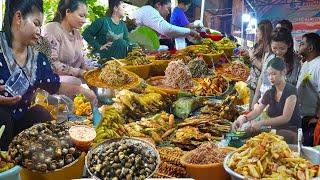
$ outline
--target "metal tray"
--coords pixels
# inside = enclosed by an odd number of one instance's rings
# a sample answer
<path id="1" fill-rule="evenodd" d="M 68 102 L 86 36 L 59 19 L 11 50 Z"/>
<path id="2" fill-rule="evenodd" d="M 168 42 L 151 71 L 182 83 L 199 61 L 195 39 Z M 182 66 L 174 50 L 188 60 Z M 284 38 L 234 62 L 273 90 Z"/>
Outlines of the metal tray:
<path id="1" fill-rule="evenodd" d="M 302 146 L 301 154 L 303 158 L 304 158 L 315 164 L 320 164 L 320 152 L 315 149 L 311 147 L 308 147 Z M 223 164 L 224 168 L 228 173 L 231 177 L 232 180 L 244 180 L 245 178 L 245 177 L 237 173 L 228 167 L 228 163 L 231 157 L 234 153 L 233 151 L 232 153 L 228 154 L 224 160 Z M 290 144 L 289 146 L 291 150 L 297 152 L 297 145 L 294 145 Z M 314 178 L 313 180 L 320 179 L 318 178 Z"/>

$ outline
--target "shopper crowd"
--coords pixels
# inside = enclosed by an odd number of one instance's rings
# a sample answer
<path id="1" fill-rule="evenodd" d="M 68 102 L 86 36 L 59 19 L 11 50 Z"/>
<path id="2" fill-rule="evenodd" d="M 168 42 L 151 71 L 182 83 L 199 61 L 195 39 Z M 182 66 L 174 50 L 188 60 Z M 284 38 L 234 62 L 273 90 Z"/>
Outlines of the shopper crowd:
<path id="1" fill-rule="evenodd" d="M 53 19 L 42 27 L 44 17 L 42 0 L 6 0 L 3 26 L 3 30 L 0 34 L 0 123 L 6 125 L 5 134 L 1 139 L 1 149 L 6 149 L 7 145 L 16 134 L 38 122 L 48 121 L 52 119 L 51 114 L 39 106 L 31 106 L 31 102 L 38 88 L 43 89 L 51 93 L 58 93 L 73 97 L 78 93 L 84 93 L 92 102 L 96 102 L 96 94 L 90 89 L 82 87 L 84 73 L 93 68 L 87 62 L 83 43 L 83 39 L 87 41 L 93 52 L 100 55 L 101 59 L 98 63 L 102 64 L 113 58 L 125 58 L 132 48 L 128 37 L 129 33 L 125 22 L 121 19 L 125 16 L 123 0 L 109 0 L 109 10 L 104 17 L 99 18 L 87 27 L 81 35 L 80 30 L 86 22 L 88 12 L 88 8 L 84 0 L 60 0 Z M 248 132 L 257 133 L 264 127 L 275 129 L 290 142 L 294 143 L 297 138 L 297 129 L 302 127 L 304 135 L 304 144 L 310 146 L 318 142 L 314 142 L 314 131 L 320 115 L 319 107 L 320 101 L 319 95 L 320 89 L 320 35 L 313 33 L 306 33 L 298 46 L 297 52 L 293 51 L 297 44 L 291 36 L 292 24 L 286 20 L 280 21 L 274 30 L 270 21 L 262 20 L 258 25 L 256 36 L 257 41 L 253 48 L 244 52 L 250 59 L 251 64 L 250 75 L 247 83 L 251 91 L 250 113 L 239 117 L 233 124 L 233 129 L 239 129 L 245 123 L 249 123 Z M 193 29 L 204 25 L 198 21 L 190 23 L 185 14 L 190 4 L 189 0 L 179 0 L 178 5 L 173 11 L 170 19 L 170 23 L 166 20 L 169 14 L 171 5 L 170 0 L 152 0 L 146 5 L 133 12 L 133 17 L 137 26 L 146 26 L 155 31 L 158 35 L 170 38 L 185 37 L 199 37 L 199 33 Z M 28 82 L 25 93 L 17 96 L 11 94 L 5 89 L 5 85 L 12 75 L 19 74 Z M 268 116 L 267 119 L 256 120 L 265 109 Z"/>
<path id="2" fill-rule="evenodd" d="M 251 66 L 250 75 L 248 79 L 248 86 L 251 91 L 250 112 L 245 115 L 241 115 L 233 124 L 233 130 L 240 129 L 244 123 L 248 123 L 246 131 L 254 135 L 262 131 L 267 131 L 274 129 L 285 138 L 288 143 L 297 143 L 297 129 L 301 127 L 303 131 L 304 145 L 311 146 L 319 144 L 320 130 L 316 129 L 320 114 L 320 54 L 320 36 L 315 33 L 307 33 L 302 36 L 302 41 L 297 45 L 293 39 L 291 34 L 293 27 L 291 22 L 287 20 L 280 21 L 272 31 L 272 23 L 268 20 L 262 20 L 258 25 L 256 36 L 257 42 L 252 50 L 243 50 L 245 55 L 250 57 Z M 266 110 L 267 118 L 262 118 L 262 112 Z M 295 45 L 299 47 L 295 53 L 294 49 Z"/>

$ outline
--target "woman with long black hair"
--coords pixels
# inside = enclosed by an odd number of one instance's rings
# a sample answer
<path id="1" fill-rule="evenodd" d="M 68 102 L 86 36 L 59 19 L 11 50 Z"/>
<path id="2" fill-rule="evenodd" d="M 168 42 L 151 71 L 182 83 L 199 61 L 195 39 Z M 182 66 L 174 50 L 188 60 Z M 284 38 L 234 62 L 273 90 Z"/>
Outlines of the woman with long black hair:
<path id="1" fill-rule="evenodd" d="M 291 144 L 296 143 L 297 137 L 297 131 L 301 124 L 301 119 L 298 102 L 297 101 L 297 89 L 292 85 L 286 81 L 286 64 L 284 60 L 279 58 L 273 58 L 268 62 L 266 70 L 268 74 L 268 78 L 271 84 L 271 89 L 267 90 L 264 94 L 260 103 L 250 112 L 246 115 L 239 116 L 237 120 L 233 123 L 232 128 L 237 131 L 245 122 L 250 122 L 250 125 L 247 131 L 250 134 L 254 135 L 262 131 L 261 128 L 263 126 L 271 126 L 272 129 L 276 129 L 278 134 L 284 137 L 287 142 Z M 258 121 L 253 120 L 256 118 L 262 113 L 268 105 L 267 114 L 270 118 Z"/>
<path id="2" fill-rule="evenodd" d="M 43 19 L 43 0 L 6 0 L 5 5 L 6 6 L 3 25 L 3 32 L 0 32 L 0 120 L 0 125 L 5 125 L 6 127 L 0 142 L 1 150 L 6 150 L 13 137 L 23 130 L 28 128 L 37 123 L 52 120 L 50 113 L 41 106 L 31 106 L 31 102 L 38 88 L 43 89 L 51 93 L 58 93 L 73 96 L 77 93 L 84 93 L 92 101 L 96 100 L 93 92 L 82 88 L 78 86 L 61 83 L 59 76 L 52 71 L 50 63 L 45 55 L 37 51 L 33 48 L 40 36 L 40 30 Z M 17 72 L 21 74 L 20 79 L 27 83 L 23 84 L 25 91 L 22 91 L 18 94 L 11 92 L 5 84 L 9 81 L 16 81 L 16 77 L 14 76 Z"/>

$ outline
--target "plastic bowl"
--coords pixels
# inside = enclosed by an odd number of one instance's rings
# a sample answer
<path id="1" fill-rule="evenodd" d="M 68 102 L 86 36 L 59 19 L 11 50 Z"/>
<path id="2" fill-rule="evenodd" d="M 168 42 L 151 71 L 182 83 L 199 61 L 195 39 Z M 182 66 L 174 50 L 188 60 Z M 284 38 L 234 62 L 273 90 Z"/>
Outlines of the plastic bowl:
<path id="1" fill-rule="evenodd" d="M 19 174 L 21 170 L 21 167 L 19 166 L 15 166 L 10 169 L 1 173 L 0 174 L 0 179 L 9 180 L 20 180 L 20 178 Z"/>
<path id="2" fill-rule="evenodd" d="M 13 96 L 23 96 L 27 91 L 29 87 L 29 82 L 27 78 L 24 74 L 20 68 L 19 70 L 15 71 L 8 79 L 5 84 L 5 90 Z"/>
<path id="3" fill-rule="evenodd" d="M 172 61 L 170 60 L 154 60 L 151 62 L 153 62 L 150 73 L 151 76 L 163 76 L 165 75 L 165 71 L 168 66 L 168 64 Z"/>
<path id="4" fill-rule="evenodd" d="M 223 50 L 226 56 L 229 57 L 233 56 L 233 52 L 235 48 L 236 47 L 218 47 L 218 50 Z"/>
<path id="5" fill-rule="evenodd" d="M 60 169 L 58 169 L 54 171 L 46 173 L 43 173 L 31 171 L 25 168 L 22 169 L 20 175 L 22 180 L 68 180 L 72 179 L 81 178 L 83 174 L 83 171 L 85 163 L 85 153 L 82 153 L 80 157 L 76 160 L 70 164 Z"/>
<path id="6" fill-rule="evenodd" d="M 147 83 L 148 84 L 155 87 L 156 88 L 166 93 L 171 95 L 175 95 L 179 93 L 180 89 L 175 89 L 164 87 L 161 86 L 162 81 L 164 80 L 164 76 L 155 76 L 150 78 L 146 81 Z"/>
<path id="7" fill-rule="evenodd" d="M 223 54 L 225 52 L 222 50 L 218 50 L 218 53 L 216 54 L 202 54 L 204 60 L 208 65 L 209 67 L 213 67 L 213 65 L 218 63 L 219 61 L 219 60 Z"/>
<path id="8" fill-rule="evenodd" d="M 77 126 L 72 126 L 69 130 L 69 134 L 75 146 L 80 149 L 86 151 L 84 150 L 88 150 L 91 144 L 96 136 L 96 132 L 95 132 L 94 128 L 84 125 L 75 125 Z"/>
<path id="9" fill-rule="evenodd" d="M 202 165 L 192 164 L 186 162 L 187 157 L 189 157 L 194 151 L 194 150 L 187 153 L 180 158 L 180 161 L 183 166 L 185 166 L 186 170 L 188 175 L 197 180 L 207 180 L 211 179 L 224 180 L 230 179 L 230 177 L 228 173 L 225 170 L 223 166 L 223 162 L 219 163 L 215 163 Z M 234 152 L 235 148 L 226 147 L 221 149 L 226 149 Z"/>

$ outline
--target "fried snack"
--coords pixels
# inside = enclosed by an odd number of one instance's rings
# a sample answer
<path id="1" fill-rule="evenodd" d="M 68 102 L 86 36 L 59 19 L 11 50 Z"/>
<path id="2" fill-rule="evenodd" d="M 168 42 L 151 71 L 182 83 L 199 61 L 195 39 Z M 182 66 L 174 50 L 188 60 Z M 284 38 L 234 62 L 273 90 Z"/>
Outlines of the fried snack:
<path id="1" fill-rule="evenodd" d="M 235 61 L 233 62 L 226 68 L 224 70 L 225 73 L 232 76 L 233 77 L 239 78 L 243 80 L 246 80 L 247 76 L 248 78 L 248 73 L 246 65 L 243 62 L 239 61 Z"/>
<path id="2" fill-rule="evenodd" d="M 165 71 L 165 77 L 164 82 L 165 86 L 170 88 L 177 89 L 182 89 L 184 90 L 189 89 L 194 86 L 193 85 L 192 79 L 192 75 L 190 71 L 187 66 L 183 63 L 184 62 L 180 60 L 178 61 L 173 61 L 169 63 L 167 68 Z"/>
<path id="3" fill-rule="evenodd" d="M 167 147 L 163 147 L 157 149 L 160 155 L 161 161 L 161 163 L 158 170 L 155 175 L 155 178 L 183 178 L 187 177 L 187 174 L 185 169 L 180 162 L 180 157 L 185 154 L 184 153 L 180 148 L 173 148 Z"/>
<path id="4" fill-rule="evenodd" d="M 92 113 L 91 103 L 89 102 L 83 94 L 78 94 L 74 99 L 74 113 L 79 116 L 90 116 Z"/>
<path id="5" fill-rule="evenodd" d="M 227 165 L 236 172 L 248 178 L 261 179 L 309 179 L 320 176 L 320 169 L 319 165 L 314 165 L 310 162 L 300 157 L 289 148 L 288 144 L 284 141 L 282 137 L 270 132 L 269 134 L 264 132 L 259 135 L 254 137 L 249 140 L 232 155 Z"/>
<path id="6" fill-rule="evenodd" d="M 133 51 L 128 53 L 128 55 L 125 59 L 126 65 L 130 65 L 134 66 L 141 65 L 149 64 L 152 62 L 148 59 L 147 58 L 146 54 L 143 53 L 141 49 L 134 49 Z"/>
<path id="7" fill-rule="evenodd" d="M 204 144 L 203 144 L 196 149 L 195 149 L 191 155 L 186 158 L 186 162 L 192 164 L 198 164 L 202 165 L 216 163 L 222 163 L 224 159 L 229 152 L 230 150 L 225 149 L 221 149 L 217 147 L 214 143 L 206 143 Z"/>
<path id="8" fill-rule="evenodd" d="M 193 60 L 192 60 L 188 63 L 188 67 L 191 73 L 193 78 L 201 78 L 211 76 L 213 75 L 213 71 L 210 69 L 208 67 L 207 63 L 201 58 L 197 58 Z"/>
<path id="9" fill-rule="evenodd" d="M 0 173 L 1 173 L 10 169 L 15 165 L 13 163 L 9 161 L 9 158 L 6 152 L 0 152 Z"/>
<path id="10" fill-rule="evenodd" d="M 123 71 L 116 62 L 109 61 L 108 63 L 107 61 L 101 72 L 99 76 L 100 80 L 104 81 L 106 84 L 112 87 L 113 86 L 119 86 L 124 85 L 130 82 L 131 80 L 128 74 Z"/>
<path id="11" fill-rule="evenodd" d="M 224 77 L 220 75 L 215 75 L 217 76 L 201 79 L 199 80 L 198 84 L 193 90 L 195 95 L 200 96 L 214 96 L 214 95 L 218 96 L 224 93 L 228 88 L 228 82 Z"/>

